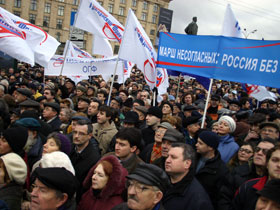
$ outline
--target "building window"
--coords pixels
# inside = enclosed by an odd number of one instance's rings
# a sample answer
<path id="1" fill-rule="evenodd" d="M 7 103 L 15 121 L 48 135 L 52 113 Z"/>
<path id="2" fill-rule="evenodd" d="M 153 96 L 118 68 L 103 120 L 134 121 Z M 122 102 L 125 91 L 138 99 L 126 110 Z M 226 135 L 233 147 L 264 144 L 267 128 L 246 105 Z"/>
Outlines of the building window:
<path id="1" fill-rule="evenodd" d="M 137 0 L 132 0 L 132 7 L 136 7 L 137 5 Z"/>
<path id="2" fill-rule="evenodd" d="M 158 16 L 154 15 L 152 17 L 152 23 L 156 23 L 157 17 Z"/>
<path id="3" fill-rule="evenodd" d="M 119 48 L 120 46 L 119 45 L 115 45 L 114 50 L 114 54 L 118 54 Z"/>
<path id="4" fill-rule="evenodd" d="M 73 5 L 78 5 L 78 0 L 73 0 Z"/>
<path id="5" fill-rule="evenodd" d="M 155 35 L 155 30 L 153 29 L 150 30 L 150 35 Z"/>
<path id="6" fill-rule="evenodd" d="M 77 9 L 73 8 L 72 7 L 71 12 L 77 12 Z"/>
<path id="7" fill-rule="evenodd" d="M 120 7 L 119 10 L 119 15 L 124 16 L 124 12 L 125 8 L 124 7 Z"/>
<path id="8" fill-rule="evenodd" d="M 142 12 L 141 16 L 141 20 L 146 21 L 147 17 L 147 13 Z"/>
<path id="9" fill-rule="evenodd" d="M 109 4 L 108 6 L 108 10 L 110 13 L 114 13 L 113 12 L 114 5 L 113 4 Z"/>
<path id="10" fill-rule="evenodd" d="M 44 16 L 43 19 L 43 26 L 45 27 L 49 27 L 50 17 L 48 16 Z"/>
<path id="11" fill-rule="evenodd" d="M 5 4 L 5 0 L 0 0 L 0 4 Z"/>
<path id="12" fill-rule="evenodd" d="M 60 2 L 64 2 L 64 0 L 57 0 Z"/>
<path id="13" fill-rule="evenodd" d="M 51 4 L 49 3 L 45 3 L 45 7 L 44 12 L 46 13 L 50 13 L 51 11 Z"/>
<path id="14" fill-rule="evenodd" d="M 153 10 L 154 12 L 158 12 L 158 5 L 156 4 L 154 4 Z"/>
<path id="15" fill-rule="evenodd" d="M 63 16 L 64 14 L 64 6 L 58 6 L 58 16 Z"/>
<path id="16" fill-rule="evenodd" d="M 61 38 L 61 33 L 59 32 L 56 33 L 56 38 L 59 43 Z"/>
<path id="17" fill-rule="evenodd" d="M 144 1 L 143 4 L 143 10 L 147 10 L 148 9 L 148 5 L 147 1 Z"/>
<path id="18" fill-rule="evenodd" d="M 57 19 L 57 24 L 56 28 L 58 29 L 62 29 L 62 25 L 63 21 L 62 19 Z"/>
<path id="19" fill-rule="evenodd" d="M 21 13 L 18 11 L 14 11 L 13 14 L 19 17 L 20 17 Z"/>
<path id="20" fill-rule="evenodd" d="M 103 6 L 103 2 L 102 1 L 98 1 L 98 3 L 102 6 Z"/>
<path id="21" fill-rule="evenodd" d="M 36 16 L 35 14 L 30 14 L 29 17 L 29 22 L 33 24 L 35 24 Z"/>
<path id="22" fill-rule="evenodd" d="M 37 0 L 31 0 L 30 5 L 30 10 L 37 10 Z"/>
<path id="23" fill-rule="evenodd" d="M 21 0 L 15 0 L 14 3 L 14 7 L 20 8 L 21 6 Z"/>
<path id="24" fill-rule="evenodd" d="M 121 5 L 122 4 L 125 4 L 125 0 L 120 0 Z"/>

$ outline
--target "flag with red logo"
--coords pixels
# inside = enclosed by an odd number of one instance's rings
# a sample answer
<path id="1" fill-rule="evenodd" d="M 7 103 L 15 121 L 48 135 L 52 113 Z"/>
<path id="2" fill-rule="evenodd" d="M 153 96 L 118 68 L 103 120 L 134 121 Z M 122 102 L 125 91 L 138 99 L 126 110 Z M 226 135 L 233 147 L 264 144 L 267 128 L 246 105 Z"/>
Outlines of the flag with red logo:
<path id="1" fill-rule="evenodd" d="M 124 35 L 120 46 L 119 53 L 119 58 L 132 62 L 136 64 L 138 69 L 139 69 L 143 72 L 145 79 L 147 83 L 152 90 L 156 85 L 156 70 L 155 65 L 156 57 L 156 53 L 150 40 L 145 31 L 137 19 L 137 18 L 131 9 L 129 9 L 129 13 L 127 19 Z"/>
<path id="2" fill-rule="evenodd" d="M 63 55 L 65 55 L 67 47 L 68 45 L 68 50 L 66 56 L 66 57 L 70 57 L 87 58 L 92 58 L 92 56 L 87 52 L 83 50 L 82 50 L 76 45 L 72 42 L 68 40 L 67 39 L 66 46 L 64 49 L 64 51 Z"/>

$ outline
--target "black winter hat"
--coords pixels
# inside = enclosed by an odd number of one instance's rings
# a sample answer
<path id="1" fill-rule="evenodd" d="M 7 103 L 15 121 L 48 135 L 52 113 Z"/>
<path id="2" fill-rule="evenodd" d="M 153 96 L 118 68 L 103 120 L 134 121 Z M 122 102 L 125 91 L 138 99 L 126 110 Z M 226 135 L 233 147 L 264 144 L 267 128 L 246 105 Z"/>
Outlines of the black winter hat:
<path id="1" fill-rule="evenodd" d="M 168 177 L 166 173 L 162 169 L 155 165 L 151 164 L 143 163 L 139 163 L 135 170 L 129 175 L 127 177 L 128 179 L 132 179 L 137 181 L 143 184 L 154 186 L 158 187 L 163 193 L 169 188 L 170 184 L 169 178 Z"/>
<path id="2" fill-rule="evenodd" d="M 148 110 L 147 114 L 149 114 L 155 116 L 156 116 L 156 117 L 161 119 L 163 115 L 161 109 L 158 107 L 150 107 Z"/>
<path id="3" fill-rule="evenodd" d="M 206 144 L 211 147 L 215 149 L 217 149 L 218 146 L 220 141 L 220 137 L 215 133 L 211 131 L 204 131 L 200 133 L 198 137 Z"/>
<path id="4" fill-rule="evenodd" d="M 262 196 L 280 204 L 280 196 L 279 198 L 280 190 L 280 179 L 273 179 L 269 181 L 265 184 L 265 185 L 262 190 L 261 190 L 256 193 Z"/>
<path id="5" fill-rule="evenodd" d="M 38 167 L 34 172 L 35 178 L 37 178 L 45 185 L 50 188 L 61 191 L 63 193 L 69 194 L 68 195 L 68 199 L 71 199 L 77 190 L 78 184 L 77 180 L 73 174 L 69 171 L 64 168 L 55 167 L 53 168 L 42 168 Z"/>
<path id="6" fill-rule="evenodd" d="M 123 121 L 125 123 L 138 123 L 139 119 L 139 117 L 137 113 L 133 111 L 128 111 L 127 113 L 126 111 L 125 118 Z"/>
<path id="7" fill-rule="evenodd" d="M 28 135 L 28 131 L 26 128 L 22 127 L 11 127 L 13 128 L 9 128 L 4 131 L 3 132 L 3 136 L 7 141 L 12 150 L 16 153 L 20 153 L 25 145 L 27 141 Z"/>
<path id="8" fill-rule="evenodd" d="M 173 113 L 173 106 L 170 102 L 166 101 L 164 102 L 162 102 L 161 106 L 163 109 L 163 107 L 166 103 L 171 109 Z"/>
<path id="9" fill-rule="evenodd" d="M 60 105 L 56 103 L 50 102 L 46 102 L 48 103 L 44 103 L 44 107 L 50 107 L 53 108 L 59 115 L 60 109 Z"/>

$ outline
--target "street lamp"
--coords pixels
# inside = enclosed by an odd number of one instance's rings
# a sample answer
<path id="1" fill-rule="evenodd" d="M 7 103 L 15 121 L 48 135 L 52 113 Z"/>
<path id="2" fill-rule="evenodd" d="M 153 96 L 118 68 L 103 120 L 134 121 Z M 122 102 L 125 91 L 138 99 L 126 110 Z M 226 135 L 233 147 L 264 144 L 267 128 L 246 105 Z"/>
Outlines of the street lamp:
<path id="1" fill-rule="evenodd" d="M 244 28 L 242 33 L 243 33 L 246 39 L 250 36 L 249 35 L 254 33 L 257 32 L 257 29 L 252 30 L 251 32 L 247 32 L 246 28 Z"/>

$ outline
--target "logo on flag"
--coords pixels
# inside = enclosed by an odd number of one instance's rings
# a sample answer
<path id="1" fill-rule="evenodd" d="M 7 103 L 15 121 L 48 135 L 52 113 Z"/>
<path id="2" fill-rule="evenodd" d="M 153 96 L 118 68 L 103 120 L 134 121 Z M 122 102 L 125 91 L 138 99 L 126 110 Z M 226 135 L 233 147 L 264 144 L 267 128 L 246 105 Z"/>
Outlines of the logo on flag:
<path id="1" fill-rule="evenodd" d="M 158 67 L 157 72 L 156 87 L 158 88 L 159 86 L 163 84 L 166 79 L 167 75 L 166 76 L 166 71 L 164 69 L 160 68 L 159 69 Z"/>

